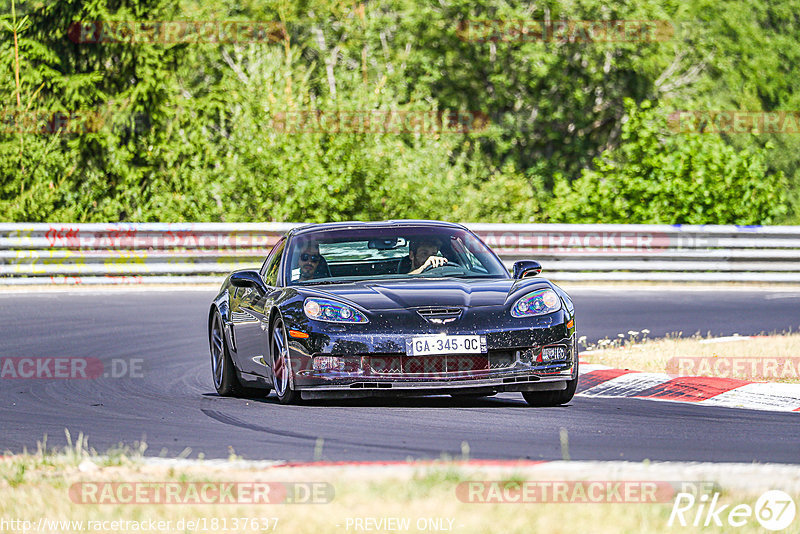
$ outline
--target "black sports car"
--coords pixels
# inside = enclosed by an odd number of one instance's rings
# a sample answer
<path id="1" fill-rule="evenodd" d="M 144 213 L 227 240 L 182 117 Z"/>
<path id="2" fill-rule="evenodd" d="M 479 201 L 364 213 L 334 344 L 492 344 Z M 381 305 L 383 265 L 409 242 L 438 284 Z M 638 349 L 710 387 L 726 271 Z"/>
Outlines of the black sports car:
<path id="1" fill-rule="evenodd" d="M 558 405 L 572 400 L 578 381 L 578 361 L 573 303 L 564 290 L 538 275 L 542 269 L 537 261 L 516 261 L 511 276 L 500 260 L 478 237 L 461 225 L 431 221 L 391 221 L 387 222 L 354 222 L 307 225 L 290 230 L 272 249 L 259 270 L 238 270 L 229 275 L 211 306 L 208 321 L 213 380 L 219 395 L 265 396 L 273 387 L 281 404 L 294 403 L 301 399 L 436 394 L 487 396 L 506 391 L 519 391 L 530 405 Z"/>

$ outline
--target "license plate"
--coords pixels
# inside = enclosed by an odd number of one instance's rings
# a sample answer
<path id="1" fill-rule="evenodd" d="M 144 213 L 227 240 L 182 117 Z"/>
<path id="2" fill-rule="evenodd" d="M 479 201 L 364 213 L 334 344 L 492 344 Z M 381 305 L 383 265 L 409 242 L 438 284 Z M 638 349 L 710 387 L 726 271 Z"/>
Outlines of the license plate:
<path id="1" fill-rule="evenodd" d="M 485 336 L 475 335 L 441 335 L 439 336 L 423 336 L 413 337 L 406 340 L 406 354 L 415 356 L 420 355 L 457 354 L 466 354 L 483 353 L 487 352 Z"/>
<path id="2" fill-rule="evenodd" d="M 556 346 L 552 347 L 544 347 L 542 351 L 542 361 L 553 360 L 561 360 L 566 359 L 566 348 L 562 346 Z"/>

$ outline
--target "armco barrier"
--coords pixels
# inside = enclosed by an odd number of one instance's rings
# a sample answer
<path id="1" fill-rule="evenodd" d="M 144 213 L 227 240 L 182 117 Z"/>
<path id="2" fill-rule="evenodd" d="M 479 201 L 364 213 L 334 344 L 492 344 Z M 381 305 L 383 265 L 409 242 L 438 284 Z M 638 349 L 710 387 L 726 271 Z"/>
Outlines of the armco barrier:
<path id="1" fill-rule="evenodd" d="M 800 282 L 800 226 L 581 225 L 515 224 L 466 224 L 496 251 L 509 268 L 517 259 L 529 258 L 541 261 L 547 276 L 555 280 L 733 281 Z M 295 223 L 198 223 L 28 224 L 0 223 L 0 285 L 59 284 L 219 283 L 225 274 L 235 269 L 259 266 L 269 249 Z"/>

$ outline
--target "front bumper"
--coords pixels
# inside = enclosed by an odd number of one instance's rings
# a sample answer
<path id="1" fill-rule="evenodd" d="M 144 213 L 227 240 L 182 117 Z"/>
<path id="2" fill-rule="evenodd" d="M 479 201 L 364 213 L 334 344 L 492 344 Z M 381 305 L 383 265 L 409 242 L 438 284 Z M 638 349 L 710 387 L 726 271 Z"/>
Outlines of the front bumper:
<path id="1" fill-rule="evenodd" d="M 577 377 L 575 363 L 577 354 L 574 321 L 566 313 L 558 312 L 520 326 L 493 329 L 455 328 L 433 332 L 384 331 L 359 333 L 349 329 L 339 335 L 328 328 L 323 332 L 312 332 L 306 340 L 290 340 L 290 356 L 294 370 L 295 389 L 299 390 L 303 398 L 387 396 L 443 394 L 451 393 L 488 394 L 509 391 L 537 391 L 566 389 L 568 381 Z M 486 338 L 486 353 L 465 355 L 409 356 L 405 354 L 405 340 L 410 336 L 432 333 L 463 334 L 478 334 Z M 555 360 L 542 360 L 542 348 L 555 346 L 564 347 L 563 356 Z M 339 363 L 335 369 L 315 367 L 315 358 L 334 360 Z"/>
<path id="2" fill-rule="evenodd" d="M 338 385 L 318 386 L 301 388 L 300 392 L 303 399 L 337 398 L 352 398 L 382 396 L 417 396 L 451 394 L 489 395 L 502 392 L 546 391 L 555 390 L 564 390 L 572 376 L 570 374 L 562 377 L 549 377 L 542 379 L 532 376 L 521 376 L 490 379 L 456 380 L 448 382 L 356 382 L 349 385 Z"/>
<path id="3" fill-rule="evenodd" d="M 342 397 L 355 396 L 371 396 L 376 394 L 399 395 L 421 395 L 444 394 L 456 392 L 477 393 L 493 393 L 513 391 L 537 391 L 566 389 L 568 381 L 575 377 L 575 369 L 572 359 L 545 365 L 532 365 L 518 363 L 509 368 L 501 369 L 451 373 L 427 373 L 420 375 L 384 374 L 380 375 L 358 372 L 348 373 L 315 371 L 296 376 L 296 388 L 301 391 L 303 398 L 327 397 L 329 393 L 340 393 Z M 315 391 L 324 395 L 314 395 Z"/>

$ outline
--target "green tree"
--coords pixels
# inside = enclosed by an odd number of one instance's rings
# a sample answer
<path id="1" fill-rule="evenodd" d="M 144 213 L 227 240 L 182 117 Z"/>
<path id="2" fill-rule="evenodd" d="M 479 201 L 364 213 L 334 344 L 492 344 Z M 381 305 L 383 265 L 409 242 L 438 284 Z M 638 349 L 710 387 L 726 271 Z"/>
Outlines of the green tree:
<path id="1" fill-rule="evenodd" d="M 646 102 L 639 108 L 629 99 L 627 105 L 628 112 L 622 134 L 623 142 L 617 149 L 606 152 L 595 161 L 594 169 L 584 171 L 579 179 L 571 183 L 563 178 L 558 179 L 555 192 L 553 221 L 593 223 L 730 224 L 772 224 L 786 213 L 786 180 L 781 172 L 768 173 L 765 149 L 737 151 L 715 134 L 676 134 L 668 131 L 666 113 Z"/>

